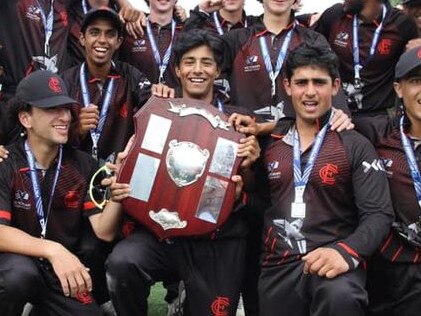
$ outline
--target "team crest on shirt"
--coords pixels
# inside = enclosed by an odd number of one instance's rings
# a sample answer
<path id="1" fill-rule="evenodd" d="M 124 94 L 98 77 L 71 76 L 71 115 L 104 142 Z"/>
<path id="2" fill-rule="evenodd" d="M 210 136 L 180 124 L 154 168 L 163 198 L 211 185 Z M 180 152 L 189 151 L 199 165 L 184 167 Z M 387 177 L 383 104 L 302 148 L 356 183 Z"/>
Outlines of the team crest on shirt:
<path id="1" fill-rule="evenodd" d="M 390 39 L 382 39 L 379 43 L 377 47 L 377 49 L 380 55 L 386 55 L 384 56 L 390 55 L 391 51 L 392 44 L 392 40 Z"/>
<path id="2" fill-rule="evenodd" d="M 31 208 L 31 204 L 29 202 L 29 195 L 27 192 L 19 190 L 17 190 L 14 197 L 13 204 L 14 208 L 19 209 L 28 210 Z"/>
<path id="3" fill-rule="evenodd" d="M 321 179 L 322 182 L 327 185 L 334 185 L 336 182 L 335 176 L 339 174 L 339 170 L 337 165 L 332 165 L 334 164 L 327 163 L 326 165 L 322 167 L 319 171 L 319 175 Z"/>
<path id="4" fill-rule="evenodd" d="M 343 47 L 347 47 L 349 38 L 349 34 L 346 32 L 339 32 L 336 36 L 335 41 L 334 39 L 334 43 L 336 46 Z"/>
<path id="5" fill-rule="evenodd" d="M 261 67 L 261 66 L 258 61 L 259 61 L 259 59 L 257 55 L 251 55 L 246 57 L 244 69 L 245 72 L 250 72 L 259 71 Z"/>
<path id="6" fill-rule="evenodd" d="M 136 39 L 138 40 L 134 40 L 133 43 L 132 51 L 133 53 L 140 52 L 145 52 L 147 50 L 146 41 L 145 39 Z"/>
<path id="7" fill-rule="evenodd" d="M 267 171 L 269 180 L 279 179 L 281 177 L 281 173 L 279 170 L 278 172 L 279 162 L 277 161 L 272 161 L 267 164 Z"/>
<path id="8" fill-rule="evenodd" d="M 25 16 L 29 19 L 38 22 L 41 20 L 40 15 L 40 8 L 34 5 L 29 5 L 26 12 L 26 14 Z"/>

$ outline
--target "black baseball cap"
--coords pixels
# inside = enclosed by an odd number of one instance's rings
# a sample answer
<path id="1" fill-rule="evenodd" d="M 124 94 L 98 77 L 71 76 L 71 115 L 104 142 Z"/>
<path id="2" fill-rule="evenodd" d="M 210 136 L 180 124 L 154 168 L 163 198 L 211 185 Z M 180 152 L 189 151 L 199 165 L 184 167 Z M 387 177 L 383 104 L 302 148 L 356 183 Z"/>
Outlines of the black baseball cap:
<path id="1" fill-rule="evenodd" d="M 78 102 L 69 97 L 65 84 L 59 76 L 47 70 L 39 70 L 32 73 L 20 81 L 16 90 L 16 97 L 28 104 L 38 108 L 49 108 L 70 105 Z"/>
<path id="2" fill-rule="evenodd" d="M 99 18 L 103 18 L 108 20 L 112 22 L 118 32 L 119 36 L 122 36 L 123 32 L 123 23 L 120 18 L 116 11 L 110 8 L 105 6 L 101 6 L 101 7 L 91 9 L 87 14 L 86 14 L 81 27 L 81 32 L 84 33 L 89 25 L 96 19 Z"/>
<path id="3" fill-rule="evenodd" d="M 395 72 L 395 80 L 397 80 L 401 79 L 407 75 L 412 71 L 417 68 L 421 66 L 421 46 L 410 49 L 401 55 L 397 64 L 396 63 Z"/>

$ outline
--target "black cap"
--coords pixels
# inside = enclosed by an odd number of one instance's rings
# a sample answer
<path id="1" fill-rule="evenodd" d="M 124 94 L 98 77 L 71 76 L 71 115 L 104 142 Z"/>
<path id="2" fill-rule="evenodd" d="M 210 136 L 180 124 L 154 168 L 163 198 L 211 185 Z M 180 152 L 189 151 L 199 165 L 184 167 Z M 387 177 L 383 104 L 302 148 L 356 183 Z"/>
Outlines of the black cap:
<path id="1" fill-rule="evenodd" d="M 46 70 L 39 70 L 32 73 L 20 81 L 17 87 L 16 93 L 16 97 L 29 104 L 32 106 L 40 108 L 49 108 L 78 103 L 78 102 L 69 97 L 68 94 L 67 89 L 63 81 L 58 75 Z"/>
<path id="2" fill-rule="evenodd" d="M 417 68 L 421 66 L 421 46 L 410 49 L 401 55 L 397 64 L 396 63 L 395 72 L 395 80 L 399 80 L 407 75 L 412 71 Z"/>
<path id="3" fill-rule="evenodd" d="M 103 7 L 94 8 L 89 11 L 88 12 L 85 16 L 84 20 L 81 27 L 81 32 L 84 33 L 89 25 L 96 19 L 99 18 L 103 18 L 108 20 L 112 22 L 118 32 L 119 36 L 122 36 L 123 32 L 123 24 L 117 12 L 112 9 L 108 7 L 102 6 Z"/>

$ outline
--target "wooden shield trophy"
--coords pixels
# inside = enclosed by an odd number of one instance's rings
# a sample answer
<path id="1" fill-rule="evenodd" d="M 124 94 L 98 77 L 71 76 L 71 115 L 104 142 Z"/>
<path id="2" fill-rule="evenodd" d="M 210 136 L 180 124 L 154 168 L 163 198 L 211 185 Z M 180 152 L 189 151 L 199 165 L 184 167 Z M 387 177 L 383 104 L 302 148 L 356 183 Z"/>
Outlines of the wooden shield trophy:
<path id="1" fill-rule="evenodd" d="M 131 184 L 131 195 L 123 201 L 123 210 L 153 232 L 160 240 L 180 236 L 190 236 L 206 234 L 221 226 L 227 219 L 233 207 L 235 196 L 235 184 L 231 180 L 231 176 L 237 173 L 240 161 L 237 157 L 237 145 L 242 135 L 236 132 L 227 122 L 227 116 L 212 105 L 200 101 L 188 99 L 166 99 L 151 97 L 145 105 L 135 114 L 135 138 L 134 143 L 118 174 L 118 182 Z"/>

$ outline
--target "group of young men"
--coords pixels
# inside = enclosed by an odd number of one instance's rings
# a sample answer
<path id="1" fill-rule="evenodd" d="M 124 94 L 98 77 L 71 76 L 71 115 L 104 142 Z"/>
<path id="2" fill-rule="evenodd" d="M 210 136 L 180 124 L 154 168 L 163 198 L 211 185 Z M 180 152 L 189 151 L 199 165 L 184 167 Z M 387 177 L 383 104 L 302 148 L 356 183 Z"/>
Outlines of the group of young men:
<path id="1" fill-rule="evenodd" d="M 30 315 L 102 315 L 100 307 L 109 297 L 118 315 L 147 315 L 150 287 L 159 280 L 171 284 L 183 280 L 186 294 L 185 315 L 235 315 L 240 292 L 244 298 L 247 315 L 415 315 L 421 306 L 420 221 L 421 179 L 417 157 L 420 135 L 421 47 L 411 48 L 419 35 L 414 20 L 391 6 L 387 0 L 346 0 L 323 13 L 311 30 L 299 23 L 294 11 L 301 1 L 262 0 L 264 14 L 260 17 L 245 16 L 242 0 L 202 0 L 187 21 L 180 21 L 175 0 L 151 0 L 147 18 L 124 1 L 19 0 L 0 3 L 1 18 L 9 26 L 0 30 L 0 55 L 2 94 L 3 98 L 0 141 L 9 146 L 0 148 L 0 311 L 5 315 L 20 315 L 26 303 L 34 305 Z M 235 176 L 237 202 L 228 222 L 210 235 L 161 241 L 138 222 L 122 238 L 122 225 L 128 221 L 120 202 L 132 192 L 128 184 L 118 183 L 114 176 L 105 181 L 112 195 L 103 210 L 98 209 L 87 194 L 89 181 L 97 168 L 105 163 L 116 173 L 126 157 L 134 130 L 133 115 L 153 95 L 165 98 L 176 96 L 211 103 L 228 115 L 235 128 L 246 135 L 238 144 L 238 156 L 244 159 L 239 174 Z M 353 126 L 343 111 L 352 117 L 356 131 Z"/>

